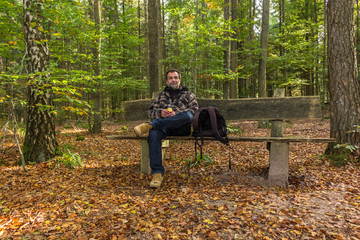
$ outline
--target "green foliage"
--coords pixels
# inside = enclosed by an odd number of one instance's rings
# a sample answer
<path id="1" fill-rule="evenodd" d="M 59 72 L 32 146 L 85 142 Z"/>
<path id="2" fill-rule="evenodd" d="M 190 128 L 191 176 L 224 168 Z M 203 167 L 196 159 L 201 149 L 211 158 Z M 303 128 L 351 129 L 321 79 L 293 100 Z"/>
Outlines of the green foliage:
<path id="1" fill-rule="evenodd" d="M 195 159 L 188 159 L 180 160 L 179 163 L 184 163 L 184 165 L 183 167 L 187 170 L 188 170 L 194 167 L 199 166 L 205 166 L 212 165 L 214 164 L 214 160 L 209 156 L 207 155 L 203 155 L 202 157 L 198 154 Z"/>
<path id="2" fill-rule="evenodd" d="M 68 144 L 63 144 L 62 146 L 58 146 L 58 148 L 56 150 L 56 154 L 59 155 L 63 155 L 65 151 L 66 152 L 68 150 L 74 150 L 74 147 L 72 145 Z"/>
<path id="3" fill-rule="evenodd" d="M 229 123 L 227 125 L 227 129 L 229 133 L 242 133 L 245 131 L 239 127 L 235 127 Z"/>
<path id="4" fill-rule="evenodd" d="M 76 141 L 81 141 L 85 140 L 85 137 L 77 134 L 76 137 Z"/>
<path id="5" fill-rule="evenodd" d="M 83 121 L 77 121 L 75 125 L 76 125 L 76 127 L 85 129 L 89 129 L 89 124 Z"/>
<path id="6" fill-rule="evenodd" d="M 44 9 L 38 13 L 45 21 L 41 29 L 46 34 L 51 58 L 46 80 L 50 82 L 44 86 L 39 85 L 38 94 L 45 94 L 48 89 L 54 93 L 55 106 L 39 106 L 56 115 L 56 123 L 63 124 L 69 119 L 90 118 L 93 114 L 94 103 L 91 99 L 97 91 L 103 96 L 103 113 L 107 114 L 118 113 L 122 111 L 121 101 L 147 96 L 148 81 L 147 74 L 146 22 L 144 19 L 146 8 L 143 2 L 129 1 L 120 1 L 116 3 L 111 0 L 102 0 L 102 31 L 98 33 L 90 13 L 91 7 L 87 1 L 76 1 L 61 0 L 57 1 L 44 1 Z M 261 4 L 252 9 L 252 1 L 238 1 L 238 20 L 224 21 L 224 1 L 216 1 L 170 0 L 164 2 L 163 8 L 165 25 L 164 39 L 166 58 L 161 62 L 165 68 L 178 67 L 182 72 L 182 83 L 196 93 L 198 97 L 221 98 L 223 94 L 223 83 L 233 79 L 244 82 L 244 88 L 239 95 L 247 97 L 255 88 L 258 66 L 258 57 L 260 53 L 259 38 L 261 19 L 257 18 Z M 269 92 L 274 87 L 282 86 L 291 90 L 292 95 L 303 94 L 304 90 L 312 85 L 311 78 L 317 83 L 319 92 L 327 91 L 326 82 L 316 81 L 315 75 L 325 79 L 326 65 L 322 61 L 326 58 L 322 39 L 324 35 L 323 30 L 324 15 L 322 3 L 321 2 L 286 1 L 286 18 L 281 30 L 279 23 L 279 1 L 272 2 L 267 70 L 267 81 Z M 21 1 L 0 0 L 0 52 L 3 64 L 1 75 L 0 102 L 5 106 L 0 106 L 1 117 L 6 118 L 9 101 L 13 100 L 18 104 L 26 105 L 25 97 L 28 85 L 41 78 L 42 74 L 26 75 L 26 61 L 24 57 L 23 10 Z M 224 71 L 224 42 L 236 40 L 238 44 L 238 55 L 237 70 L 233 72 Z M 102 40 L 100 68 L 101 72 L 99 76 L 95 76 L 96 60 L 93 49 L 100 36 Z M 238 33 L 238 39 L 230 38 L 236 29 Z M 317 8 L 317 22 L 313 19 Z M 254 10 L 257 16 L 251 16 Z"/>
<path id="7" fill-rule="evenodd" d="M 69 150 L 73 149 L 73 147 L 69 145 L 63 145 L 63 146 L 58 148 L 57 151 L 57 153 L 61 156 L 56 157 L 56 162 L 55 167 L 57 167 L 61 166 L 72 169 L 83 166 L 83 163 L 80 155 L 76 153 L 73 153 Z"/>
<path id="8" fill-rule="evenodd" d="M 342 166 L 347 164 L 350 163 L 360 162 L 360 157 L 359 159 L 360 153 L 360 149 L 358 146 L 346 144 L 338 144 L 333 147 L 334 148 L 331 154 L 327 155 L 327 156 L 332 163 L 336 166 Z"/>

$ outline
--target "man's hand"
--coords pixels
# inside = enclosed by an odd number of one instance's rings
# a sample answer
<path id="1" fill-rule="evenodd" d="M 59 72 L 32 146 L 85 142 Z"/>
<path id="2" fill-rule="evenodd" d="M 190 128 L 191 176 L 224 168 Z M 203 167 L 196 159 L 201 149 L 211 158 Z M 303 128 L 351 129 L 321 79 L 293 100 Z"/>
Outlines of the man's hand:
<path id="1" fill-rule="evenodd" d="M 166 109 L 163 109 L 161 113 L 161 117 L 163 118 L 167 118 L 175 115 L 175 112 L 170 108 Z"/>

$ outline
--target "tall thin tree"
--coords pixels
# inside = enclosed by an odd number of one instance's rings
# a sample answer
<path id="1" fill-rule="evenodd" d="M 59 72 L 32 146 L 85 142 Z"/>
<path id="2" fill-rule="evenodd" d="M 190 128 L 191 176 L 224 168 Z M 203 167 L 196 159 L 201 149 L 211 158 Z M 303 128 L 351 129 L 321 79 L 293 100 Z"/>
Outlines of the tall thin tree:
<path id="1" fill-rule="evenodd" d="M 256 14 L 256 0 L 251 0 L 249 3 L 249 18 L 250 22 L 249 27 L 249 40 L 251 43 L 254 39 L 255 37 L 254 25 L 254 21 Z M 257 77 L 256 79 L 255 69 L 251 69 L 252 73 L 250 77 L 251 87 L 251 92 L 250 96 L 254 98 L 256 97 Z M 255 65 L 256 60 L 257 62 L 257 57 L 251 56 L 251 57 L 250 61 L 252 65 Z"/>
<path id="2" fill-rule="evenodd" d="M 235 72 L 237 68 L 238 64 L 238 30 L 237 26 L 238 12 L 238 5 L 237 0 L 231 0 L 231 29 L 232 29 L 230 48 L 231 49 L 230 56 L 230 71 Z M 237 96 L 237 87 L 236 85 L 237 79 L 231 79 L 230 82 L 230 98 L 236 98 Z"/>
<path id="3" fill-rule="evenodd" d="M 259 64 L 259 96 L 262 97 L 267 97 L 266 78 L 266 67 L 268 50 L 269 28 L 269 17 L 270 0 L 264 0 L 263 3 L 262 21 L 261 38 L 260 40 L 261 44 L 261 54 Z"/>
<path id="4" fill-rule="evenodd" d="M 149 86 L 150 91 L 149 92 L 151 97 L 159 91 L 160 87 L 160 70 L 159 65 L 160 57 L 159 53 L 160 41 L 160 24 L 158 15 L 158 11 L 159 5 L 158 7 L 159 0 L 148 0 L 148 30 L 149 52 L 149 82 L 150 88 Z"/>
<path id="5" fill-rule="evenodd" d="M 224 16 L 225 26 L 224 47 L 224 73 L 228 75 L 230 68 L 230 40 L 229 42 L 230 34 L 229 28 L 230 10 L 230 2 L 229 0 L 225 0 L 224 7 Z M 228 79 L 226 79 L 223 84 L 223 98 L 225 99 L 229 99 L 230 97 L 230 83 Z"/>
<path id="6" fill-rule="evenodd" d="M 100 0 L 89 0 L 93 7 L 93 12 L 92 16 L 95 23 L 95 28 L 94 45 L 92 49 L 94 61 L 93 68 L 95 77 L 99 77 L 101 74 L 101 66 L 100 62 L 101 58 L 101 51 L 100 53 L 101 45 L 101 4 Z M 101 107 L 102 103 L 100 87 L 101 85 L 97 82 L 97 90 L 94 96 L 94 111 L 93 122 L 91 132 L 96 133 L 100 133 L 102 124 Z"/>

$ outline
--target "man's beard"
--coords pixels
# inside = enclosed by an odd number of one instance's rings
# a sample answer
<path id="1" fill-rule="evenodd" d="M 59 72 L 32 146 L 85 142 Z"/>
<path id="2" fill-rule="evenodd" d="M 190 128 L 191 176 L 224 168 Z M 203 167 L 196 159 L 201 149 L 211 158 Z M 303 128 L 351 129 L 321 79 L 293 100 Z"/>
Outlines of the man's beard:
<path id="1" fill-rule="evenodd" d="M 175 90 L 179 88 L 180 86 L 180 84 L 178 83 L 176 84 L 171 84 L 167 85 L 172 89 Z"/>

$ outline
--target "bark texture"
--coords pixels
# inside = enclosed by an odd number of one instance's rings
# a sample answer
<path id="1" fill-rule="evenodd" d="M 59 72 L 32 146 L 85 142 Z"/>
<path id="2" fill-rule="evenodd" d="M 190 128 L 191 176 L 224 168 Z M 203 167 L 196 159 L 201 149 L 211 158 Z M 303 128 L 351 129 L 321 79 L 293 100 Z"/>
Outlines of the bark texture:
<path id="1" fill-rule="evenodd" d="M 230 48 L 231 49 L 230 56 L 230 69 L 233 73 L 237 70 L 238 62 L 238 30 L 236 24 L 236 22 L 238 18 L 238 5 L 237 0 L 231 0 L 231 17 L 232 15 L 231 21 L 232 23 L 231 28 L 232 30 Z M 236 81 L 237 83 L 237 78 L 233 79 L 231 79 L 230 84 L 230 98 L 234 99 L 235 98 L 237 97 L 237 86 Z"/>
<path id="2" fill-rule="evenodd" d="M 329 79 L 330 105 L 330 136 L 337 139 L 337 143 L 348 143 L 352 145 L 358 145 L 360 140 L 358 130 L 356 131 L 357 126 L 359 126 L 359 108 L 360 104 L 358 74 L 355 43 L 354 12 L 354 0 L 344 0 L 340 1 L 332 0 L 328 0 L 328 59 L 329 65 L 328 69 Z"/>
<path id="3" fill-rule="evenodd" d="M 229 73 L 230 67 L 230 41 L 228 40 L 230 37 L 229 27 L 227 25 L 227 29 L 225 33 L 224 48 L 224 73 L 227 74 Z M 230 18 L 230 0 L 225 0 L 224 5 L 224 18 L 225 24 L 228 24 L 228 22 Z M 225 99 L 229 99 L 230 97 L 230 82 L 229 80 L 225 80 L 223 84 L 223 98 Z"/>
<path id="4" fill-rule="evenodd" d="M 93 67 L 95 76 L 100 76 L 101 74 L 100 59 L 101 61 L 101 36 L 100 38 L 101 32 L 101 9 L 100 0 L 94 0 L 93 3 L 93 20 L 95 23 L 95 47 L 94 45 L 92 49 L 94 60 L 94 65 Z M 101 95 L 101 91 L 97 91 L 94 95 L 94 110 L 93 123 L 91 131 L 93 133 L 101 133 L 102 122 L 101 109 L 102 102 Z M 97 88 L 101 90 L 101 85 L 97 83 Z"/>
<path id="5" fill-rule="evenodd" d="M 157 94 L 160 88 L 160 57 L 159 53 L 160 37 L 159 39 L 160 33 L 160 24 L 158 14 L 158 0 L 148 0 L 148 24 L 149 58 L 149 80 L 150 97 L 155 94 Z"/>
<path id="6" fill-rule="evenodd" d="M 261 38 L 261 55 L 259 63 L 259 97 L 267 97 L 266 82 L 266 65 L 268 50 L 269 27 L 269 16 L 270 0 L 264 0 L 263 3 L 262 23 Z"/>
<path id="7" fill-rule="evenodd" d="M 28 91 L 28 104 L 27 113 L 26 132 L 23 147 L 23 153 L 26 162 L 40 162 L 48 160 L 55 156 L 57 144 L 56 139 L 55 132 L 54 115 L 51 111 L 53 106 L 53 95 L 49 78 L 48 70 L 50 55 L 44 31 L 41 24 L 42 20 L 43 2 L 36 0 L 23 0 L 24 16 L 24 25 L 25 47 L 27 63 L 27 70 L 28 74 L 32 74 L 29 80 Z"/>

